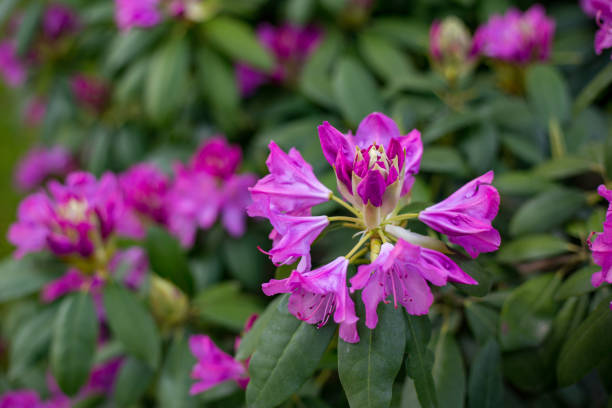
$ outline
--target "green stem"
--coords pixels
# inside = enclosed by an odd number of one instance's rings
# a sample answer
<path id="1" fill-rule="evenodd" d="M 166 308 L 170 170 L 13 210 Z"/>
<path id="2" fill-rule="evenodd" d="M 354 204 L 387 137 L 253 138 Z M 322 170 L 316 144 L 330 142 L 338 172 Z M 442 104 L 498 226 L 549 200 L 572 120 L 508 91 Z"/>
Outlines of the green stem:
<path id="1" fill-rule="evenodd" d="M 549 122 L 549 133 L 551 149 L 551 153 L 553 158 L 559 158 L 564 156 L 566 151 L 564 138 L 562 132 L 559 121 L 555 118 L 551 118 Z"/>
<path id="2" fill-rule="evenodd" d="M 344 221 L 357 224 L 361 224 L 361 220 L 360 219 L 355 217 L 337 216 L 331 216 L 333 217 L 328 217 L 328 219 L 330 222 L 339 221 Z"/>
<path id="3" fill-rule="evenodd" d="M 356 209 L 346 202 L 332 193 L 329 198 L 338 203 L 355 215 L 360 218 L 361 218 L 361 213 Z"/>
<path id="4" fill-rule="evenodd" d="M 384 224 L 406 220 L 417 218 L 418 218 L 419 214 L 420 213 L 404 213 L 406 214 L 402 214 L 388 218 L 382 223 Z"/>
<path id="5" fill-rule="evenodd" d="M 345 258 L 350 259 L 361 247 L 371 236 L 372 234 L 371 232 L 367 232 L 359 241 L 349 252 L 345 257 Z"/>

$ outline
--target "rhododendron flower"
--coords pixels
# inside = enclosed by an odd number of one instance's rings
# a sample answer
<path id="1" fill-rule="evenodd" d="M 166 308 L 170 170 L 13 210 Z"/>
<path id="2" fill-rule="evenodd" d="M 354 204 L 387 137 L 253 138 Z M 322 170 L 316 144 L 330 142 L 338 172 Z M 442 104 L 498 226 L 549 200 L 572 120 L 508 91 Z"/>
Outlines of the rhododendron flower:
<path id="1" fill-rule="evenodd" d="M 106 108 L 109 98 L 109 90 L 107 84 L 100 79 L 80 74 L 74 76 L 71 80 L 71 87 L 73 94 L 77 101 L 83 104 L 93 111 L 100 113 Z"/>
<path id="2" fill-rule="evenodd" d="M 325 121 L 318 129 L 323 154 L 335 171 L 338 190 L 344 200 L 330 192 L 316 178 L 311 167 L 294 148 L 287 155 L 272 141 L 267 162 L 270 174 L 261 179 L 251 190 L 253 203 L 249 208 L 249 215 L 268 218 L 274 228 L 270 236 L 274 244 L 268 253 L 275 264 L 291 264 L 302 258 L 288 279 L 270 281 L 262 286 L 264 294 L 290 293 L 289 309 L 298 319 L 324 326 L 333 312 L 335 322 L 340 323 L 340 337 L 347 342 L 358 342 L 355 310 L 346 285 L 347 266 L 351 263 L 363 265 L 353 279 L 351 291 L 363 289 L 362 297 L 366 307 L 366 325 L 373 329 L 376 325 L 376 305 L 392 296 L 395 305 L 402 304 L 410 314 L 426 314 L 434 300 L 427 281 L 441 287 L 449 281 L 472 285 L 477 283 L 443 253 L 451 251 L 441 240 L 409 231 L 402 226 L 405 220 L 419 220 L 437 231 L 447 235 L 450 242 L 462 246 L 472 257 L 498 249 L 500 242 L 499 233 L 490 225 L 499 208 L 499 194 L 492 185 L 493 173 L 488 173 L 466 184 L 445 200 L 418 213 L 399 213 L 409 202 L 414 181 L 419 169 L 423 148 L 419 133 L 416 129 L 403 136 L 394 121 L 381 113 L 372 113 L 362 120 L 355 135 L 342 133 Z M 310 270 L 310 246 L 330 222 L 340 222 L 345 227 L 358 230 L 359 241 L 347 254 L 324 266 Z M 311 216 L 311 207 L 332 199 L 350 212 L 351 216 Z"/>
<path id="3" fill-rule="evenodd" d="M 20 257 L 27 253 L 47 249 L 61 256 L 75 255 L 85 258 L 94 257 L 94 250 L 99 249 L 95 257 L 104 257 L 108 255 L 102 246 L 115 233 L 126 236 L 137 236 L 135 227 L 126 216 L 125 208 L 117 181 L 113 174 L 105 173 L 98 182 L 92 174 L 84 172 L 75 172 L 68 175 L 65 185 L 53 180 L 48 185 L 49 194 L 38 192 L 26 197 L 18 208 L 18 221 L 9 228 L 8 240 L 18 247 L 15 256 Z"/>
<path id="4" fill-rule="evenodd" d="M 250 96 L 260 86 L 268 82 L 280 83 L 295 81 L 300 69 L 320 42 L 322 35 L 319 29 L 310 26 L 300 27 L 287 23 L 277 27 L 264 23 L 257 28 L 257 36 L 261 44 L 272 53 L 276 61 L 276 68 L 269 74 L 241 62 L 236 67 L 236 73 L 242 96 Z"/>
<path id="5" fill-rule="evenodd" d="M 6 40 L 1 42 L 0 43 L 0 74 L 3 77 L 6 84 L 11 87 L 17 87 L 24 83 L 27 75 L 26 66 L 23 60 L 17 55 L 17 51 L 14 43 L 10 40 Z"/>
<path id="6" fill-rule="evenodd" d="M 535 5 L 523 13 L 516 9 L 509 9 L 505 15 L 493 15 L 487 23 L 478 28 L 474 37 L 473 53 L 510 63 L 523 64 L 534 61 L 547 61 L 549 58 L 555 31 L 555 21 L 546 16 L 543 6 Z"/>
<path id="7" fill-rule="evenodd" d="M 120 30 L 127 30 L 133 27 L 142 27 L 144 28 L 156 25 L 161 21 L 161 14 L 158 8 L 159 0 L 115 0 L 115 19 Z"/>
<path id="8" fill-rule="evenodd" d="M 597 55 L 600 55 L 604 49 L 612 48 L 612 0 L 581 0 L 581 5 L 586 14 L 592 17 L 595 17 L 599 27 L 594 40 L 594 47 Z"/>
<path id="9" fill-rule="evenodd" d="M 293 271 L 290 277 L 282 280 L 273 280 L 262 285 L 263 292 L 269 296 L 281 293 L 290 293 L 288 307 L 290 312 L 299 319 L 311 324 L 316 324 L 320 327 L 326 324 L 333 312 L 333 320 L 340 325 L 340 337 L 347 342 L 355 343 L 359 341 L 356 325 L 358 319 L 355 313 L 354 303 L 349 295 L 346 280 L 347 268 L 350 262 L 344 257 L 339 257 L 330 263 L 312 271 L 304 272 Z"/>
<path id="10" fill-rule="evenodd" d="M 77 17 L 73 11 L 68 7 L 62 4 L 51 4 L 45 11 L 43 18 L 43 31 L 46 38 L 54 41 L 64 35 L 70 34 L 75 32 L 79 25 Z"/>
<path id="11" fill-rule="evenodd" d="M 429 36 L 429 52 L 433 66 L 439 72 L 451 83 L 471 72 L 475 65 L 475 59 L 471 52 L 472 46 L 472 39 L 470 33 L 464 23 L 458 17 L 450 16 L 441 21 L 435 20 L 431 26 Z"/>
<path id="12" fill-rule="evenodd" d="M 120 187 L 123 193 L 125 204 L 128 208 L 134 212 L 135 216 L 141 218 L 145 224 L 147 220 L 151 220 L 161 224 L 165 224 L 167 219 L 166 199 L 170 186 L 170 182 L 167 176 L 159 169 L 155 165 L 147 163 L 140 163 L 133 166 L 123 173 L 118 178 Z M 142 230 L 142 235 L 144 235 L 144 224 Z"/>
<path id="13" fill-rule="evenodd" d="M 241 388 L 245 389 L 249 382 L 248 371 L 248 361 L 242 362 L 237 360 L 216 346 L 210 337 L 205 335 L 192 335 L 189 340 L 189 345 L 192 353 L 198 360 L 192 371 L 191 377 L 199 381 L 191 386 L 190 393 L 192 395 L 203 392 L 221 383 L 232 380 L 236 382 Z M 257 315 L 253 315 L 247 321 L 244 329 L 244 333 L 249 331 L 257 318 Z M 240 343 L 240 338 L 236 338 L 234 346 L 237 351 Z"/>
<path id="14" fill-rule="evenodd" d="M 37 408 L 41 405 L 40 399 L 36 391 L 30 390 L 19 390 L 15 391 L 11 391 L 4 394 L 0 397 L 0 408 Z"/>
<path id="15" fill-rule="evenodd" d="M 245 233 L 245 210 L 250 202 L 248 188 L 255 183 L 255 176 L 248 173 L 236 175 L 235 170 L 239 167 L 241 159 L 240 147 L 228 145 L 223 137 L 215 137 L 205 141 L 193 157 L 189 165 L 175 164 L 175 181 L 168 193 L 167 200 L 168 225 L 170 229 L 186 247 L 193 245 L 197 228 L 208 229 L 213 225 L 219 215 L 224 226 L 230 235 L 237 237 Z"/>
<path id="16" fill-rule="evenodd" d="M 603 282 L 612 283 L 612 190 L 608 190 L 604 185 L 600 185 L 598 189 L 598 194 L 608 200 L 609 204 L 605 220 L 603 226 L 603 232 L 599 233 L 592 233 L 588 240 L 588 244 L 591 251 L 594 263 L 602 268 L 601 270 L 593 274 L 591 279 L 592 285 L 596 287 L 600 286 Z"/>
<path id="17" fill-rule="evenodd" d="M 69 151 L 58 145 L 50 148 L 40 147 L 33 147 L 18 163 L 15 170 L 15 184 L 21 190 L 25 191 L 32 190 L 40 185 L 50 177 L 61 177 L 76 169 L 75 161 Z"/>

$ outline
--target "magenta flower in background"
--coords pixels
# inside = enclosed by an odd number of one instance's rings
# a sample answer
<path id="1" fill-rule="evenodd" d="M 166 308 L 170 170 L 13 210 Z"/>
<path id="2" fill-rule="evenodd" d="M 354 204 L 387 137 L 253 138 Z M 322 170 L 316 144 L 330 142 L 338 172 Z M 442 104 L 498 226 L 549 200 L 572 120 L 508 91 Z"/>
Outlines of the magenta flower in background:
<path id="1" fill-rule="evenodd" d="M 243 63 L 237 64 L 236 69 L 237 79 L 242 95 L 246 97 L 252 95 L 258 87 L 268 82 L 285 83 L 295 81 L 301 68 L 320 42 L 322 35 L 321 30 L 311 26 L 301 27 L 288 23 L 275 27 L 266 23 L 258 25 L 257 35 L 260 42 L 276 59 L 276 68 L 269 74 Z"/>
<path id="2" fill-rule="evenodd" d="M 32 127 L 36 127 L 40 125 L 44 119 L 47 109 L 47 102 L 45 98 L 36 96 L 30 99 L 27 103 L 24 112 L 24 121 L 26 125 Z"/>
<path id="3" fill-rule="evenodd" d="M 604 185 L 600 185 L 598 189 L 599 195 L 605 198 L 610 203 L 608 208 L 603 226 L 603 232 L 599 233 L 592 233 L 588 240 L 588 244 L 591 251 L 594 263 L 602 268 L 601 270 L 593 274 L 591 280 L 592 285 L 596 287 L 600 286 L 603 282 L 612 283 L 612 190 L 608 190 Z"/>
<path id="4" fill-rule="evenodd" d="M 539 5 L 534 5 L 523 13 L 516 9 L 509 9 L 505 15 L 494 15 L 483 25 L 478 28 L 474 36 L 474 41 L 472 53 L 514 64 L 523 64 L 535 61 L 548 61 L 550 54 L 555 31 L 555 22 L 547 16 L 543 7 Z"/>
<path id="5" fill-rule="evenodd" d="M 77 31 L 79 24 L 76 14 L 68 7 L 62 4 L 57 3 L 49 5 L 45 11 L 42 24 L 43 26 L 43 31 L 46 38 L 51 40 L 55 40 L 65 35 L 71 34 Z"/>
<path id="6" fill-rule="evenodd" d="M 128 30 L 133 27 L 138 27 L 145 28 L 157 25 L 161 20 L 161 14 L 158 8 L 159 0 L 115 0 L 115 20 L 120 30 Z"/>
<path id="7" fill-rule="evenodd" d="M 35 391 L 29 390 L 18 390 L 16 391 L 11 391 L 4 394 L 0 397 L 0 408 L 38 408 L 40 405 L 40 399 L 38 395 Z"/>
<path id="8" fill-rule="evenodd" d="M 198 360 L 192 370 L 191 377 L 199 381 L 192 385 L 190 392 L 191 396 L 205 391 L 215 386 L 227 381 L 235 381 L 241 388 L 245 389 L 249 382 L 248 371 L 247 371 L 249 360 L 242 362 L 235 359 L 215 345 L 210 337 L 205 335 L 192 335 L 189 340 L 189 345 L 192 353 Z M 252 327 L 258 316 L 253 315 L 246 320 L 243 333 L 248 332 Z M 237 352 L 241 338 L 237 337 L 234 344 L 234 347 Z"/>
<path id="9" fill-rule="evenodd" d="M 35 147 L 29 150 L 28 152 L 18 163 L 15 170 L 15 184 L 20 190 L 25 191 L 32 190 L 42 185 L 45 181 L 51 177 L 62 177 L 76 169 L 75 161 L 69 151 L 61 146 L 57 145 L 50 148 L 40 147 Z"/>
<path id="10" fill-rule="evenodd" d="M 170 185 L 169 178 L 159 169 L 155 165 L 148 163 L 140 163 L 133 166 L 123 173 L 118 176 L 119 185 L 122 190 L 126 207 L 133 212 L 136 219 L 136 223 L 142 224 L 140 236 L 144 236 L 145 232 L 146 223 L 152 221 L 165 225 L 167 218 L 166 200 Z"/>
<path id="11" fill-rule="evenodd" d="M 590 16 L 595 17 L 599 28 L 595 36 L 594 43 L 594 47 L 597 55 L 600 55 L 604 49 L 612 48 L 612 0 L 582 0 L 581 5 L 585 13 Z"/>
<path id="12" fill-rule="evenodd" d="M 79 74 L 72 77 L 70 83 L 72 92 L 77 101 L 85 106 L 95 112 L 100 113 L 105 109 L 109 100 L 109 90 L 107 84 L 98 78 L 88 76 L 81 74 Z"/>
<path id="13" fill-rule="evenodd" d="M 29 252 L 35 252 L 47 249 L 60 256 L 76 255 L 85 258 L 91 257 L 96 249 L 103 245 L 114 234 L 133 237 L 138 235 L 138 228 L 130 222 L 116 178 L 112 173 L 105 173 L 99 181 L 91 174 L 84 172 L 73 172 L 67 176 L 65 185 L 53 180 L 48 185 L 48 193 L 38 192 L 26 197 L 21 203 L 18 210 L 18 219 L 9 229 L 8 240 L 18 247 L 14 255 L 20 257 Z"/>
<path id="14" fill-rule="evenodd" d="M 349 261 L 344 257 L 339 257 L 333 261 L 315 270 L 304 272 L 293 271 L 290 277 L 282 280 L 273 279 L 269 282 L 262 285 L 263 292 L 269 296 L 281 293 L 290 293 L 288 307 L 290 312 L 299 319 L 311 324 L 317 324 L 319 328 L 326 324 L 332 314 L 335 322 L 340 325 L 340 336 L 344 341 L 354 343 L 360 341 L 356 326 L 357 318 L 353 301 L 350 297 L 346 283 L 346 277 Z"/>
<path id="15" fill-rule="evenodd" d="M 356 326 L 358 318 L 346 284 L 348 263 L 361 264 L 357 275 L 351 279 L 351 291 L 362 290 L 362 298 L 366 308 L 366 326 L 373 328 L 377 325 L 376 305 L 392 296 L 395 307 L 401 303 L 410 314 L 427 314 L 434 299 L 427 281 L 441 287 L 450 281 L 468 284 L 478 283 L 443 253 L 451 250 L 440 240 L 409 231 L 402 226 L 405 220 L 420 220 L 435 230 L 447 235 L 450 242 L 463 246 L 472 257 L 495 250 L 500 246 L 499 233 L 490 225 L 499 208 L 499 194 L 492 185 L 493 173 L 488 173 L 468 183 L 445 200 L 419 213 L 398 213 L 410 200 L 412 187 L 419 169 L 423 147 L 418 129 L 402 135 L 394 121 L 381 113 L 372 113 L 362 120 L 355 135 L 342 133 L 325 121 L 318 129 L 323 154 L 335 171 L 338 190 L 344 199 L 334 195 L 318 181 L 310 166 L 294 148 L 286 155 L 274 142 L 270 143 L 270 155 L 266 163 L 270 172 L 251 189 L 253 204 L 247 208 L 250 216 L 268 218 L 274 228 L 270 236 L 274 244 L 268 254 L 276 265 L 300 262 L 287 279 L 270 281 L 261 286 L 265 294 L 290 293 L 289 311 L 298 318 L 312 324 L 325 325 L 333 312 L 335 321 L 340 324 L 340 337 L 347 342 L 359 341 Z M 331 222 L 341 222 L 342 226 L 358 230 L 359 241 L 346 255 L 311 271 L 310 246 Z M 351 216 L 311 216 L 311 207 L 331 199 L 350 211 Z"/>
<path id="16" fill-rule="evenodd" d="M 14 44 L 11 40 L 5 40 L 0 43 L 0 72 L 6 84 L 11 87 L 17 87 L 21 85 L 25 82 L 27 74 L 26 65 L 25 63 L 17 54 L 16 48 Z"/>
<path id="17" fill-rule="evenodd" d="M 241 152 L 238 146 L 228 144 L 223 137 L 219 136 L 206 140 L 194 155 L 189 165 L 175 164 L 175 180 L 168 193 L 166 200 L 166 206 L 168 217 L 168 224 L 170 231 L 178 237 L 184 247 L 193 245 L 198 227 L 205 229 L 210 228 L 220 215 L 222 224 L 231 236 L 238 237 L 244 234 L 246 226 L 246 208 L 250 202 L 249 187 L 255 183 L 256 177 L 249 173 L 237 174 L 235 170 L 239 167 L 241 160 Z"/>

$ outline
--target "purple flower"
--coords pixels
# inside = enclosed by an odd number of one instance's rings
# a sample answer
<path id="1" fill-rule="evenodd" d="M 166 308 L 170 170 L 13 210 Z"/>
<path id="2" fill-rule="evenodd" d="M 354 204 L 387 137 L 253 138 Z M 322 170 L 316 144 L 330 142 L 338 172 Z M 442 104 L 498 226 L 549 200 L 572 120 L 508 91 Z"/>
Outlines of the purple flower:
<path id="1" fill-rule="evenodd" d="M 41 293 L 41 298 L 43 302 L 48 303 L 69 293 L 76 292 L 87 286 L 88 279 L 76 269 L 71 268 L 65 275 L 45 285 Z"/>
<path id="2" fill-rule="evenodd" d="M 321 30 L 311 26 L 301 27 L 288 23 L 286 23 L 278 27 L 265 23 L 258 26 L 257 35 L 260 43 L 272 53 L 276 61 L 276 66 L 272 73 L 268 74 L 243 63 L 236 64 L 236 74 L 240 89 L 243 96 L 250 96 L 260 86 L 267 82 L 282 83 L 295 81 L 301 68 L 318 45 L 322 36 Z"/>
<path id="3" fill-rule="evenodd" d="M 126 206 L 138 216 L 154 221 L 161 224 L 165 224 L 167 217 L 165 203 L 170 184 L 168 177 L 153 164 L 145 163 L 140 163 L 133 166 L 123 173 L 118 178 L 120 187 L 123 193 Z"/>
<path id="4" fill-rule="evenodd" d="M 44 35 L 51 40 L 55 40 L 65 35 L 73 33 L 77 30 L 79 25 L 77 17 L 73 11 L 65 5 L 55 3 L 57 4 L 51 4 L 45 11 L 42 22 Z"/>
<path id="5" fill-rule="evenodd" d="M 107 84 L 100 79 L 80 74 L 72 77 L 70 83 L 72 92 L 76 100 L 95 112 L 100 113 L 106 108 L 109 98 L 109 90 Z"/>
<path id="6" fill-rule="evenodd" d="M 552 46 L 555 30 L 555 21 L 546 16 L 543 6 L 535 5 L 523 13 L 516 9 L 509 9 L 504 16 L 496 15 L 492 16 L 487 23 L 478 28 L 475 34 L 472 53 L 511 63 L 522 64 L 537 60 L 544 61 L 548 60 Z"/>
<path id="7" fill-rule="evenodd" d="M 47 109 L 47 102 L 44 98 L 40 97 L 34 97 L 28 101 L 24 113 L 24 120 L 27 126 L 36 127 L 40 125 L 44 119 Z"/>
<path id="8" fill-rule="evenodd" d="M 21 85 L 25 82 L 27 74 L 25 62 L 17 55 L 15 44 L 10 40 L 6 40 L 1 42 L 0 43 L 0 74 L 3 77 L 6 84 L 11 87 L 17 87 Z"/>
<path id="9" fill-rule="evenodd" d="M 17 391 L 11 391 L 4 394 L 0 397 L 0 408 L 38 408 L 40 405 L 40 399 L 38 395 L 35 391 L 29 390 L 19 390 Z"/>
<path id="10" fill-rule="evenodd" d="M 48 249 L 60 256 L 77 255 L 87 259 L 92 256 L 96 247 L 106 242 L 113 233 L 133 237 L 136 233 L 135 227 L 128 222 L 121 193 L 115 176 L 110 173 L 104 174 L 98 182 L 92 174 L 84 172 L 75 172 L 68 175 L 65 185 L 52 180 L 48 185 L 49 195 L 43 192 L 34 193 L 23 200 L 18 209 L 18 221 L 9 228 L 8 240 L 18 247 L 15 256 L 20 257 L 27 253 Z"/>
<path id="11" fill-rule="evenodd" d="M 418 315 L 427 314 L 433 301 L 433 296 L 427 284 L 427 280 L 438 287 L 446 284 L 448 280 L 468 284 L 477 284 L 474 280 L 457 266 L 451 259 L 439 252 L 414 245 L 400 239 L 395 246 L 388 243 L 383 244 L 376 260 L 370 264 L 360 266 L 357 274 L 351 280 L 351 293 L 358 289 L 363 289 L 362 298 L 366 312 L 366 326 L 372 329 L 376 327 L 378 320 L 376 310 L 378 305 L 381 301 L 388 303 L 388 297 L 392 296 L 395 307 L 401 304 L 409 314 Z"/>
<path id="12" fill-rule="evenodd" d="M 166 200 L 169 228 L 179 239 L 184 247 L 193 245 L 197 228 L 209 229 L 221 214 L 222 223 L 230 235 L 238 237 L 244 234 L 245 228 L 246 208 L 251 202 L 248 188 L 254 184 L 256 179 L 254 175 L 248 173 L 236 175 L 235 171 L 240 163 L 241 155 L 239 146 L 231 146 L 218 137 L 207 140 L 193 158 L 189 166 L 179 164 L 175 165 L 175 180 L 168 193 Z"/>
<path id="13" fill-rule="evenodd" d="M 115 16 L 116 22 L 120 30 L 128 30 L 133 27 L 141 27 L 143 28 L 155 26 L 161 21 L 161 15 L 158 9 L 159 0 L 115 0 Z"/>
<path id="14" fill-rule="evenodd" d="M 598 190 L 599 195 L 605 198 L 610 203 L 606 214 L 606 218 L 603 225 L 603 233 L 592 233 L 588 240 L 588 244 L 591 251 L 594 263 L 603 269 L 593 274 L 591 279 L 592 285 L 596 287 L 600 286 L 603 282 L 612 283 L 612 190 L 607 190 L 604 185 L 600 185 Z M 593 235 L 596 238 L 592 239 Z"/>
<path id="15" fill-rule="evenodd" d="M 356 325 L 358 318 L 355 313 L 354 304 L 349 295 L 346 283 L 346 275 L 349 262 L 345 257 L 339 257 L 330 263 L 312 271 L 304 272 L 293 271 L 290 277 L 282 280 L 273 279 L 269 282 L 262 285 L 263 292 L 269 296 L 281 293 L 290 293 L 288 308 L 291 313 L 299 319 L 311 324 L 316 324 L 320 327 L 326 324 L 333 312 L 334 321 L 340 325 L 340 336 L 344 341 L 354 343 L 359 341 Z"/>
<path id="16" fill-rule="evenodd" d="M 499 193 L 491 184 L 495 175 L 491 171 L 466 184 L 442 202 L 427 208 L 419 214 L 419 219 L 435 230 L 447 235 L 450 242 L 460 245 L 474 258 L 481 252 L 491 252 L 497 250 L 500 244 L 500 233 L 492 227 L 491 222 L 497 214 L 500 200 Z"/>
<path id="17" fill-rule="evenodd" d="M 33 190 L 38 187 L 51 176 L 61 177 L 76 169 L 75 163 L 71 153 L 61 146 L 57 145 L 50 148 L 38 147 L 32 148 L 18 163 L 15 170 L 15 183 L 18 188 L 23 191 Z"/>
<path id="18" fill-rule="evenodd" d="M 116 274 L 121 273 L 123 280 L 127 287 L 133 290 L 138 290 L 143 284 L 149 269 L 149 263 L 148 258 L 144 249 L 140 247 L 131 247 L 116 253 L 115 255 L 110 261 L 108 266 L 111 273 Z"/>
<path id="19" fill-rule="evenodd" d="M 594 43 L 594 47 L 597 55 L 600 55 L 604 49 L 612 48 L 612 0 L 584 0 L 580 2 L 585 13 L 591 17 L 595 17 L 599 28 L 595 36 Z"/>
<path id="20" fill-rule="evenodd" d="M 316 205 L 328 201 L 331 193 L 315 176 L 311 166 L 305 161 L 297 150 L 292 148 L 287 155 L 272 140 L 269 145 L 270 153 L 266 161 L 270 174 L 259 180 L 250 190 L 253 203 L 246 210 L 251 217 L 268 217 L 271 212 L 290 214 L 301 214 Z"/>

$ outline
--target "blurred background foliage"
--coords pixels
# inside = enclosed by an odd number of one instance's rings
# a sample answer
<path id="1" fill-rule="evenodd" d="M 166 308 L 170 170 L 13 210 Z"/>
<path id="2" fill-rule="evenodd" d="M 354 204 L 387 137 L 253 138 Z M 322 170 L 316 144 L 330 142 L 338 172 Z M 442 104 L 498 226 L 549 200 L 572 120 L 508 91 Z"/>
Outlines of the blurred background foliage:
<path id="1" fill-rule="evenodd" d="M 378 110 L 392 116 L 404 134 L 415 127 L 422 131 L 425 151 L 412 197 L 416 207 L 436 202 L 470 179 L 492 168 L 503 201 L 495 225 L 502 234 L 502 249 L 461 265 L 481 283 L 476 287 L 449 286 L 436 291 L 436 303 L 411 344 L 428 344 L 431 376 L 418 377 L 408 363 L 392 383 L 392 407 L 583 407 L 606 406 L 612 387 L 612 321 L 608 307 L 609 287 L 592 288 L 589 277 L 596 271 L 585 244 L 591 231 L 601 231 L 606 205 L 595 192 L 612 174 L 609 90 L 609 53 L 597 57 L 592 49 L 596 25 L 574 1 L 541 1 L 557 25 L 551 61 L 512 68 L 486 59 L 470 74 L 451 84 L 432 65 L 428 55 L 430 22 L 454 14 L 473 31 L 494 13 L 502 13 L 512 6 L 525 10 L 534 2 L 497 0 L 378 0 L 369 8 L 347 0 L 247 0 L 203 1 L 210 12 L 197 21 L 167 18 L 154 27 L 120 32 L 115 25 L 113 1 L 105 0 L 64 0 L 78 15 L 83 27 L 39 64 L 30 65 L 26 86 L 1 89 L 0 229 L 5 232 L 14 217 L 19 196 L 14 190 L 12 170 L 17 158 L 34 144 L 64 145 L 77 157 L 81 167 L 98 175 L 107 170 L 120 172 L 137 162 L 152 161 L 169 172 L 174 161 L 188 159 L 202 140 L 221 132 L 244 149 L 243 169 L 264 175 L 268 141 L 273 140 L 283 148 L 297 147 L 325 185 L 334 189 L 335 177 L 321 154 L 315 127 L 327 120 L 339 129 L 354 130 L 364 116 Z M 150 232 L 145 243 L 153 271 L 183 290 L 189 298 L 189 317 L 178 324 L 158 320 L 153 335 L 159 344 L 150 347 L 162 357 L 138 353 L 139 345 L 113 342 L 96 353 L 96 360 L 123 353 L 153 362 L 148 366 L 131 365 L 121 372 L 122 387 L 105 403 L 90 406 L 233 407 L 243 405 L 244 393 L 229 383 L 195 397 L 187 396 L 193 359 L 186 348 L 186 333 L 209 333 L 228 351 L 251 313 L 261 313 L 269 301 L 261 293 L 260 284 L 274 276 L 286 276 L 289 270 L 275 270 L 257 247 L 268 248 L 268 225 L 251 220 L 247 234 L 239 239 L 229 238 L 219 226 L 200 232 L 195 246 L 185 254 L 164 230 Z M 41 340 L 19 355 L 11 351 L 44 313 L 55 314 L 54 305 L 40 306 L 36 293 L 48 279 L 31 283 L 6 261 L 1 267 L 2 336 L 10 351 L 2 353 L 0 389 L 33 388 L 45 393 L 44 378 L 52 324 L 37 325 L 36 334 Z M 260 22 L 279 23 L 313 24 L 324 32 L 319 46 L 284 84 L 266 83 L 251 96 L 241 97 L 233 66 L 240 61 L 267 72 L 274 70 L 274 56 L 256 40 L 255 29 Z M 340 407 L 349 405 L 336 371 L 336 350 L 331 346 L 323 355 L 314 375 L 284 391 L 299 395 L 283 403 L 287 407 Z M 41 1 L 0 1 L 0 23 L 7 27 L 13 6 L 24 14 L 17 36 L 17 48 L 27 50 L 36 40 Z M 315 245 L 314 259 L 323 262 L 349 250 L 352 238 L 332 230 Z M 77 73 L 103 83 L 105 91 L 89 104 L 76 97 L 69 83 Z M 23 124 L 27 103 L 36 96 L 46 99 L 45 118 L 35 126 Z M 12 249 L 2 237 L 0 252 L 8 257 Z M 314 212 L 328 213 L 336 208 L 330 203 Z M 47 273 L 49 268 L 32 266 L 32 274 Z M 433 388 L 437 402 L 422 396 Z M 138 294 L 145 300 L 148 288 Z"/>

